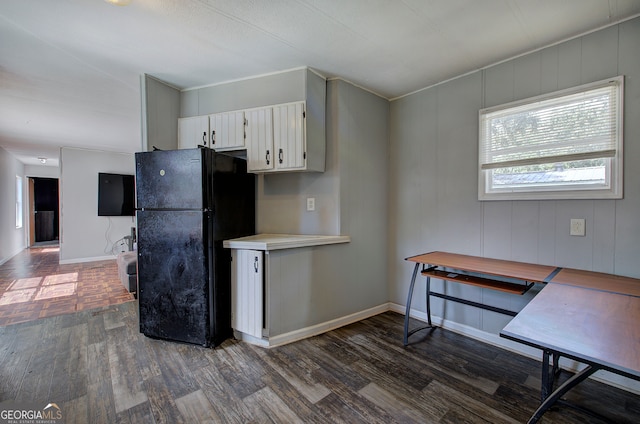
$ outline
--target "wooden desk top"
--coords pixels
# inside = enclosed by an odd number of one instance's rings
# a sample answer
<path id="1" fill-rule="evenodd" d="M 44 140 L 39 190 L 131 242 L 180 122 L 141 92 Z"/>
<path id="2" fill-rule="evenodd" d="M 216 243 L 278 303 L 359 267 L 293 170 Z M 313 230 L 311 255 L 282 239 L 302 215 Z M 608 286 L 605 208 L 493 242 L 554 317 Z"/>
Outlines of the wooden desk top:
<path id="1" fill-rule="evenodd" d="M 543 282 L 557 268 L 554 266 L 540 265 L 511 261 L 456 254 L 436 251 L 406 258 L 407 261 L 431 265 L 435 265 L 484 274 L 500 276 L 533 282 Z"/>
<path id="2" fill-rule="evenodd" d="M 621 374 L 640 378 L 640 289 L 640 280 L 626 277 L 587 271 L 464 255 L 436 251 L 406 258 L 406 260 L 419 264 L 444 267 L 469 272 L 513 278 L 530 282 L 549 282 L 512 320 L 501 332 L 501 336 L 541 349 L 550 349 L 570 358 L 587 363 L 592 363 Z"/>
<path id="3" fill-rule="evenodd" d="M 539 293 L 525 307 L 501 332 L 501 336 L 539 348 L 548 348 L 577 359 L 599 364 L 640 378 L 640 298 L 632 296 L 582 288 L 564 284 L 556 284 L 550 283 Z"/>
<path id="4" fill-rule="evenodd" d="M 640 280 L 628 277 L 582 270 L 564 268 L 549 281 L 553 283 L 564 284 L 585 288 L 610 292 L 633 296 L 640 297 Z"/>

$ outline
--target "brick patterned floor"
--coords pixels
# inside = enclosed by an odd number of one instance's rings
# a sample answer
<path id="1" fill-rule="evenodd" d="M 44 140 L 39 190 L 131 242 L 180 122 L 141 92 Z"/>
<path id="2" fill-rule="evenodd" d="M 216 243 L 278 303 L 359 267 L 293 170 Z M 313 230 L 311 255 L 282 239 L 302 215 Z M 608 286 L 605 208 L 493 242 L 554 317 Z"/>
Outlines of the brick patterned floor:
<path id="1" fill-rule="evenodd" d="M 0 326 L 22 322 L 116 304 L 134 300 L 133 295 L 129 293 L 121 283 L 119 279 L 115 260 L 59 265 L 59 246 L 26 249 L 0 266 Z"/>

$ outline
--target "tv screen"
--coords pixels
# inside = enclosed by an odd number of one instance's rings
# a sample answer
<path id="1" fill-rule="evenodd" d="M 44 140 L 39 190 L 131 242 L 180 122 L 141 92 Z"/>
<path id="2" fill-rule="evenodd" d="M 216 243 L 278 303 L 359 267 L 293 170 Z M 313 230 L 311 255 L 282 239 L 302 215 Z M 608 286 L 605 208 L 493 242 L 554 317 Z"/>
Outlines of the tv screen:
<path id="1" fill-rule="evenodd" d="M 128 175 L 103 173 L 99 173 L 98 202 L 98 216 L 135 216 L 135 190 L 134 175 Z"/>

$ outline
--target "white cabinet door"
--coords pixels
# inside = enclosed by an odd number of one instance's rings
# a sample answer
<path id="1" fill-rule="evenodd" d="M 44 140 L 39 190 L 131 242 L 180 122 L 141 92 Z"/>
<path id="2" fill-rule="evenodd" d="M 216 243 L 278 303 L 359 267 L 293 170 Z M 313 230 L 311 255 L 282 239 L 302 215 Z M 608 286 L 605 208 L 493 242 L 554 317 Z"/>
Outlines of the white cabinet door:
<path id="1" fill-rule="evenodd" d="M 232 149 L 241 149 L 245 147 L 245 117 L 243 111 L 236 112 L 222 113 L 209 115 L 209 119 L 211 147 L 217 150 Z"/>
<path id="2" fill-rule="evenodd" d="M 279 170 L 287 170 L 304 169 L 306 165 L 305 117 L 304 102 L 273 106 L 273 123 L 274 142 L 277 150 L 276 167 Z"/>
<path id="3" fill-rule="evenodd" d="M 248 167 L 248 172 L 263 171 L 274 169 L 274 158 L 273 119 L 273 108 L 268 108 L 256 109 L 245 111 L 246 123 L 246 140 Z"/>
<path id="4" fill-rule="evenodd" d="M 181 149 L 195 148 L 199 145 L 209 146 L 209 121 L 208 116 L 194 116 L 196 117 L 180 118 L 178 120 L 178 148 Z"/>
<path id="5" fill-rule="evenodd" d="M 263 321 L 263 274 L 264 252 L 253 250 L 234 250 L 232 252 L 232 328 L 245 334 L 260 338 L 262 337 Z"/>

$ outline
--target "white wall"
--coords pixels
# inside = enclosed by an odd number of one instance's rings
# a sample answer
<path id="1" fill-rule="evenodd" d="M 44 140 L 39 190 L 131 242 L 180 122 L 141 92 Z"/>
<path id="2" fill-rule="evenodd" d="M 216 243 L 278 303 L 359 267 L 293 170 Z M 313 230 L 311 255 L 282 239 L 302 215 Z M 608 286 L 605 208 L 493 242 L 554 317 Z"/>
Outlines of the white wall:
<path id="1" fill-rule="evenodd" d="M 26 213 L 26 194 L 28 187 L 24 177 L 24 165 L 0 146 L 0 255 L 0 265 L 21 251 L 26 248 L 26 230 L 28 217 Z M 16 228 L 15 202 L 16 194 L 16 176 L 22 177 L 23 181 L 23 205 L 25 206 L 23 214 L 23 226 L 19 229 Z"/>
<path id="2" fill-rule="evenodd" d="M 637 51 L 640 34 L 640 17 L 491 67 L 393 101 L 391 105 L 391 147 L 392 161 L 390 244 L 390 301 L 404 306 L 413 266 L 403 259 L 409 256 L 435 250 L 598 271 L 640 278 L 640 119 L 640 56 Z M 625 74 L 624 151 L 624 198 L 620 200 L 492 201 L 481 202 L 477 200 L 478 109 Z M 436 318 L 443 318 L 446 326 L 469 335 L 530 354 L 530 350 L 497 337 L 511 317 L 435 298 L 431 301 L 432 313 Z M 452 295 L 519 311 L 536 292 L 518 296 L 453 283 L 446 285 L 436 280 L 431 288 Z M 640 394 L 640 383 L 607 373 L 600 373 L 597 377 Z M 424 279 L 420 278 L 413 297 L 412 310 L 417 315 L 424 314 Z M 569 236 L 570 218 L 586 218 L 586 237 Z"/>
<path id="3" fill-rule="evenodd" d="M 166 150 L 177 149 L 178 124 L 178 120 L 180 108 L 180 91 L 173 87 L 148 75 L 141 76 L 142 114 L 141 122 L 143 123 L 140 151 L 152 151 L 154 146 L 162 150 Z"/>
<path id="4" fill-rule="evenodd" d="M 390 167 L 389 152 L 389 102 L 373 94 L 344 81 L 336 80 L 328 83 L 328 130 L 331 134 L 328 139 L 336 138 L 335 159 L 339 165 L 339 176 L 338 181 L 340 189 L 339 207 L 340 219 L 340 233 L 351 236 L 351 241 L 336 270 L 340 275 L 341 284 L 350 286 L 342 300 L 356 311 L 375 306 L 388 301 L 387 265 L 389 208 L 388 204 Z"/>
<path id="5" fill-rule="evenodd" d="M 58 166 L 34 165 L 24 165 L 24 172 L 25 176 L 29 177 L 44 178 L 59 178 L 60 174 L 60 170 Z"/>
<path id="6" fill-rule="evenodd" d="M 272 283 L 271 309 L 276 310 L 272 318 L 271 337 L 297 329 L 309 327 L 388 305 L 387 261 L 388 235 L 387 231 L 388 209 L 387 203 L 389 172 L 388 122 L 389 108 L 388 101 L 342 80 L 333 80 L 327 82 L 327 142 L 326 171 L 322 173 L 293 173 L 268 175 L 264 177 L 264 187 L 259 189 L 259 232 L 267 231 L 279 233 L 338 234 L 351 236 L 351 243 L 270 252 L 269 272 Z M 306 196 L 316 196 L 316 212 L 307 212 L 304 208 Z M 282 299 L 293 300 L 284 314 L 277 313 Z"/>
<path id="7" fill-rule="evenodd" d="M 307 83 L 315 78 L 311 71 L 305 68 L 301 68 L 293 70 L 285 71 L 272 74 L 204 87 L 193 90 L 186 90 L 181 93 L 181 106 L 180 117 L 202 115 L 272 105 L 307 100 Z"/>
<path id="8" fill-rule="evenodd" d="M 640 38 L 640 19 L 634 19 L 503 63 L 393 101 L 391 107 L 392 192 L 390 199 L 392 209 L 391 232 L 395 238 L 391 246 L 391 301 L 404 306 L 412 266 L 402 259 L 411 255 L 436 250 L 606 272 L 640 278 L 640 141 L 640 57 L 637 53 L 637 43 Z M 624 200 L 500 201 L 477 201 L 477 142 L 479 109 L 614 76 L 625 74 L 625 182 Z M 438 298 L 434 303 L 434 314 L 496 335 L 510 318 L 448 301 L 446 309 Z M 461 294 L 473 300 L 496 303 L 518 310 L 526 303 L 527 297 L 511 296 L 451 283 L 448 294 Z M 586 237 L 569 236 L 570 218 L 586 218 Z M 418 290 L 413 307 L 420 311 L 426 310 Z"/>
<path id="9" fill-rule="evenodd" d="M 97 215 L 98 195 L 98 172 L 135 175 L 135 160 L 133 154 L 69 148 L 62 148 L 60 166 L 60 206 L 61 210 L 60 263 L 83 262 L 113 258 L 112 247 L 115 242 L 130 234 L 130 229 L 135 226 L 135 217 L 103 217 Z"/>

